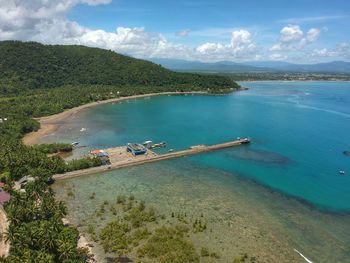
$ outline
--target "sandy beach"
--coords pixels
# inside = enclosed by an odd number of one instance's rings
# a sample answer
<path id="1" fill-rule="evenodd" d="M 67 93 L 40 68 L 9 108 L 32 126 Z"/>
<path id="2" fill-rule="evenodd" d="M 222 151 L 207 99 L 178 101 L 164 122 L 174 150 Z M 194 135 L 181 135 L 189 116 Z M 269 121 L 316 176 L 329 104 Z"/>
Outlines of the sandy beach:
<path id="1" fill-rule="evenodd" d="M 7 242 L 5 242 L 5 234 L 7 231 L 9 225 L 5 211 L 4 211 L 2 206 L 0 206 L 0 257 L 4 256 L 5 257 L 8 255 L 10 247 L 10 244 Z"/>
<path id="2" fill-rule="evenodd" d="M 87 249 L 90 256 L 89 260 L 86 262 L 90 263 L 97 262 L 96 258 L 92 251 L 91 245 L 83 235 L 80 235 L 78 241 L 78 245 L 77 243 L 78 248 L 83 248 Z"/>
<path id="3" fill-rule="evenodd" d="M 84 236 L 80 234 L 79 237 L 77 245 L 78 248 L 82 248 L 87 249 L 88 252 L 90 256 L 89 260 L 86 262 L 90 263 L 97 262 L 96 259 L 95 255 L 93 254 L 91 245 L 85 237 L 86 236 Z M 70 225 L 70 221 L 66 218 L 62 218 L 62 221 L 65 226 L 66 226 Z"/>
<path id="4" fill-rule="evenodd" d="M 123 101 L 133 99 L 148 97 L 152 96 L 171 95 L 196 94 L 206 94 L 208 92 L 200 91 L 198 92 L 172 92 L 152 93 L 146 94 L 121 97 L 100 101 L 93 102 L 76 107 L 57 114 L 52 115 L 39 118 L 35 119 L 40 122 L 40 128 L 38 131 L 29 133 L 24 136 L 23 140 L 24 144 L 29 145 L 33 145 L 37 143 L 41 137 L 48 135 L 55 132 L 59 127 L 61 125 L 60 122 L 85 109 L 99 105 L 110 103 Z"/>

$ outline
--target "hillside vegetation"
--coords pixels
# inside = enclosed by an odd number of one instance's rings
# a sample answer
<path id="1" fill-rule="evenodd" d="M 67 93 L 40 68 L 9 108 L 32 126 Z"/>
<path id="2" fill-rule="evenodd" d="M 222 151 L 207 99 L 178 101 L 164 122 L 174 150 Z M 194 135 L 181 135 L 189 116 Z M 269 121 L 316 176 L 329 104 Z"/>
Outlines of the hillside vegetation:
<path id="1" fill-rule="evenodd" d="M 86 85 L 105 85 L 120 86 L 124 85 L 139 86 L 146 86 L 173 87 L 174 85 L 185 86 L 189 89 L 193 88 L 210 89 L 221 89 L 236 88 L 239 86 L 228 78 L 219 76 L 181 73 L 173 72 L 153 63 L 143 60 L 133 58 L 118 54 L 112 51 L 95 48 L 80 46 L 44 45 L 33 42 L 4 41 L 0 43 L 0 79 L 5 79 L 10 83 L 20 84 L 22 89 L 55 88 L 68 84 L 73 85 L 85 84 Z"/>

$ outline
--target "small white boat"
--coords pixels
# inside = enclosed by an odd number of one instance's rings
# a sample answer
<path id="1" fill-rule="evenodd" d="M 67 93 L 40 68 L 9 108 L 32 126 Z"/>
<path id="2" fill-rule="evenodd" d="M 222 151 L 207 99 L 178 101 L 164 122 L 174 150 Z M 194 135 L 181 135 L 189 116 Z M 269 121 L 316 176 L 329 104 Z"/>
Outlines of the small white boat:
<path id="1" fill-rule="evenodd" d="M 175 150 L 173 149 L 169 149 L 168 152 L 173 152 Z"/>
<path id="2" fill-rule="evenodd" d="M 150 140 L 143 142 L 143 145 L 147 148 L 151 148 L 153 144 L 154 143 Z"/>
<path id="3" fill-rule="evenodd" d="M 345 175 L 345 171 L 344 170 L 340 170 L 339 173 L 341 175 Z"/>
<path id="4" fill-rule="evenodd" d="M 81 127 L 80 132 L 82 132 L 86 131 L 86 128 L 82 128 Z"/>
<path id="5" fill-rule="evenodd" d="M 76 146 L 80 143 L 78 142 L 74 142 L 70 144 L 73 146 Z"/>

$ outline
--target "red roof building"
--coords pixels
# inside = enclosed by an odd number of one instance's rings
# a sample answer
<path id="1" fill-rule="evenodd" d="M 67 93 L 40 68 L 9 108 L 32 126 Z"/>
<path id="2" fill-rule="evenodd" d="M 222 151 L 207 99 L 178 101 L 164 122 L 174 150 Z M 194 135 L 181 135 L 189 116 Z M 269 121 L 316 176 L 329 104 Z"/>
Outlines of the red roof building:
<path id="1" fill-rule="evenodd" d="M 9 193 L 5 192 L 1 187 L 0 189 L 0 204 L 3 204 L 9 201 L 11 197 Z"/>

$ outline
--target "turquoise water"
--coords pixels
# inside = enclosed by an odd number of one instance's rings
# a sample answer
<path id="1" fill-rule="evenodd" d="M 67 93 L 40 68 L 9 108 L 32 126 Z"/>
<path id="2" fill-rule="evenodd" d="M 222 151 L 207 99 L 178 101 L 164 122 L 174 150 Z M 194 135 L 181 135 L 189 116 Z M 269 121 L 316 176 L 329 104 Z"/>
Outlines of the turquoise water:
<path id="1" fill-rule="evenodd" d="M 350 213 L 350 157 L 344 155 L 343 151 L 350 150 L 350 83 L 330 82 L 257 82 L 253 83 L 240 83 L 251 89 L 226 96 L 167 96 L 155 97 L 99 106 L 83 111 L 66 122 L 55 134 L 43 139 L 46 141 L 61 140 L 69 142 L 78 141 L 89 148 L 105 148 L 125 144 L 129 142 L 142 142 L 150 139 L 155 142 L 166 141 L 169 147 L 178 150 L 199 144 L 213 144 L 247 136 L 252 138 L 252 145 L 186 158 L 189 162 L 200 167 L 210 168 L 227 173 L 227 180 L 222 183 L 229 187 L 231 183 L 229 174 L 237 174 L 243 179 L 248 179 L 273 190 L 298 199 L 322 211 L 341 213 Z M 345 176 L 338 175 L 340 170 L 347 172 Z M 79 132 L 81 128 L 86 128 L 86 131 Z M 211 178 L 215 182 L 215 175 Z M 86 147 L 81 151 L 87 151 Z"/>
<path id="2" fill-rule="evenodd" d="M 211 261 L 202 258 L 201 263 L 223 263 L 232 262 L 233 258 L 243 253 L 257 257 L 258 262 L 299 263 L 306 261 L 293 250 L 297 249 L 314 262 L 321 263 L 337 262 L 350 263 L 350 217 L 346 216 L 321 212 L 304 205 L 298 201 L 275 192 L 268 191 L 264 186 L 255 184 L 241 176 L 233 173 L 211 168 L 198 163 L 190 158 L 182 158 L 174 160 L 161 162 L 98 174 L 58 181 L 54 185 L 54 189 L 59 199 L 65 201 L 68 208 L 68 218 L 88 239 L 94 245 L 93 252 L 98 258 L 98 262 L 108 262 L 102 248 L 91 240 L 87 232 L 87 226 L 91 225 L 100 230 L 105 224 L 116 217 L 107 212 L 102 218 L 95 215 L 103 202 L 114 203 L 118 194 L 134 195 L 137 200 L 143 200 L 169 219 L 172 212 L 177 213 L 187 214 L 189 218 L 198 218 L 204 215 L 208 230 L 204 233 L 194 236 L 193 240 L 197 248 L 206 247 L 220 254 L 220 259 Z M 90 199 L 92 193 L 96 193 L 96 198 Z M 68 193 L 75 192 L 73 197 Z"/>

